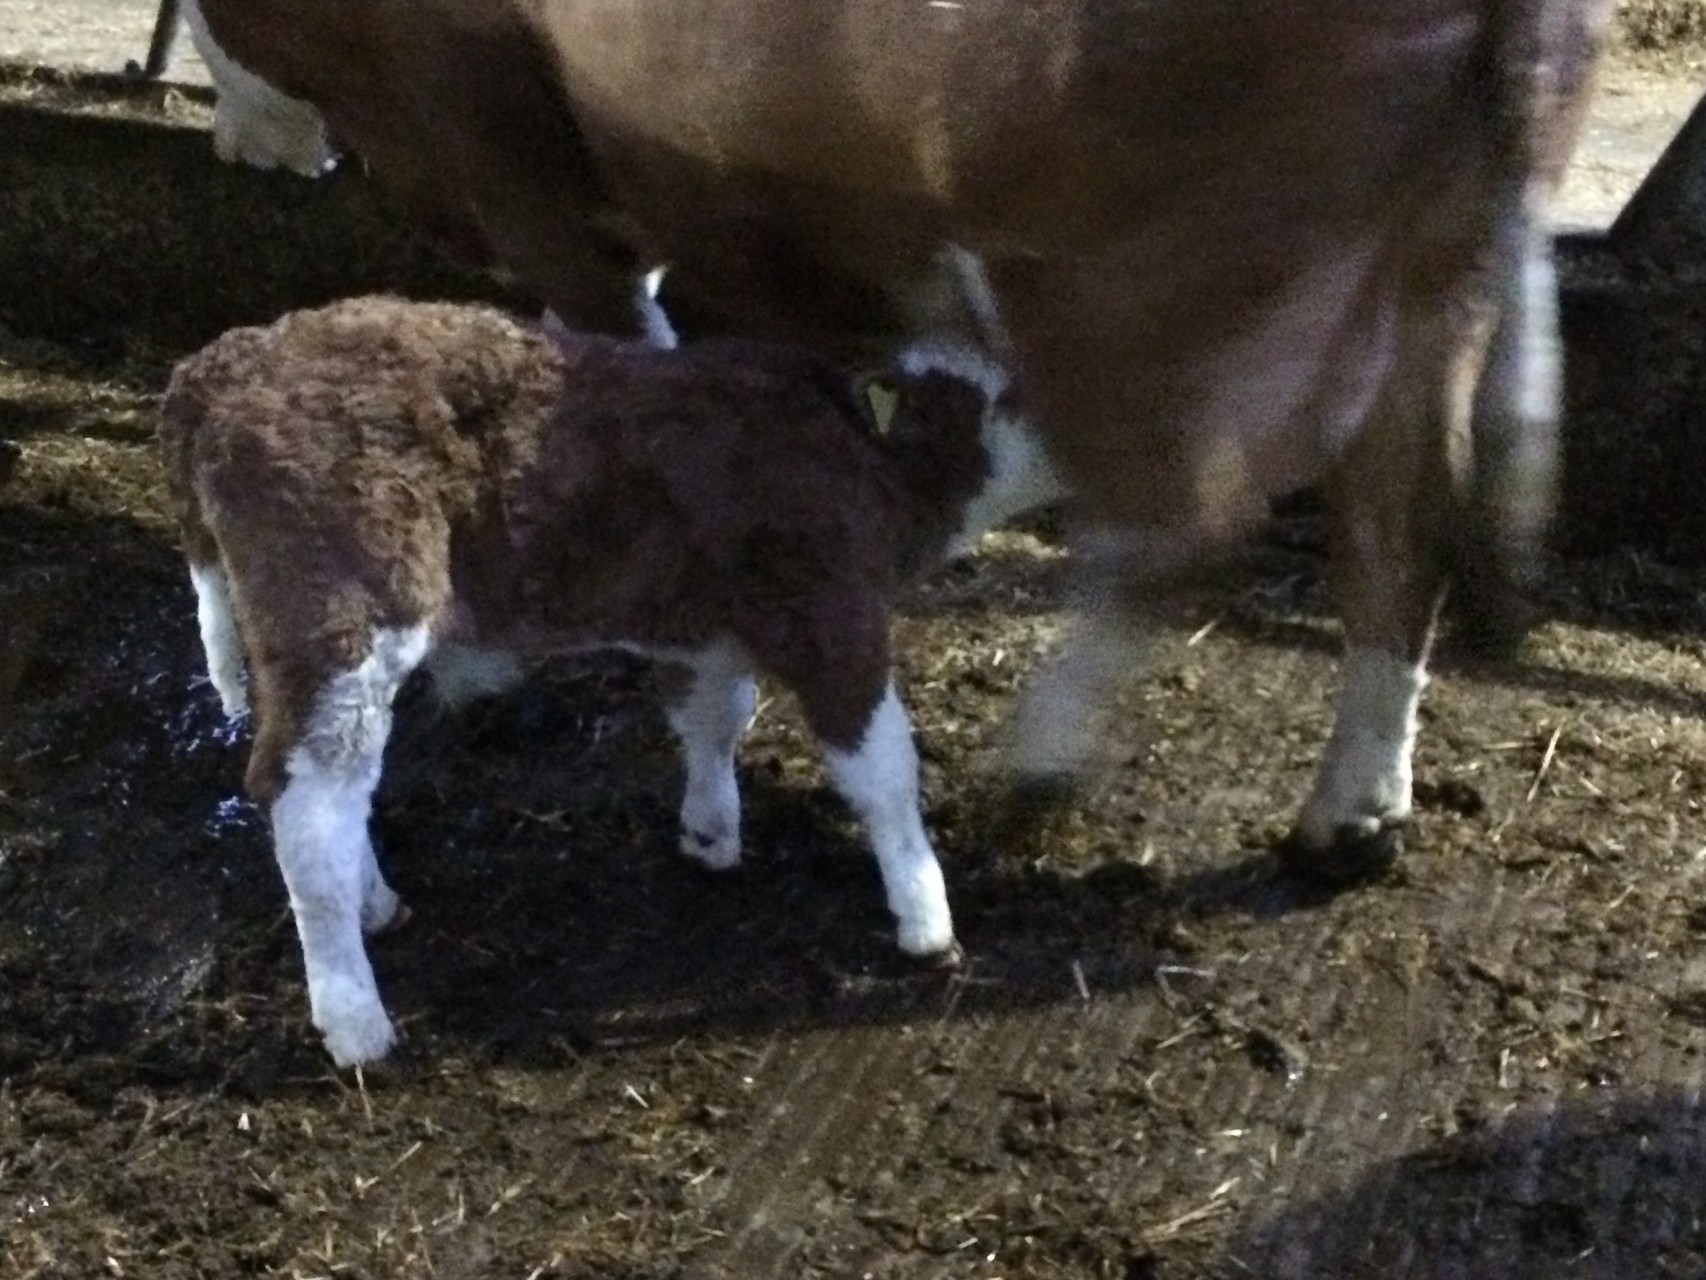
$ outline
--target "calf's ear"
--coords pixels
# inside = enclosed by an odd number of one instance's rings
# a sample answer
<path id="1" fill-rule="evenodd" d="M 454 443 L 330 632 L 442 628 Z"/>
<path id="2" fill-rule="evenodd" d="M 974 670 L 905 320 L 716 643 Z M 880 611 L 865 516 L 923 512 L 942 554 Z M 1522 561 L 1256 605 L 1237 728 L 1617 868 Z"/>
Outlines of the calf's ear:
<path id="1" fill-rule="evenodd" d="M 896 405 L 896 390 L 893 379 L 883 373 L 858 375 L 854 380 L 855 397 L 866 416 L 866 425 L 879 436 L 888 433 Z"/>

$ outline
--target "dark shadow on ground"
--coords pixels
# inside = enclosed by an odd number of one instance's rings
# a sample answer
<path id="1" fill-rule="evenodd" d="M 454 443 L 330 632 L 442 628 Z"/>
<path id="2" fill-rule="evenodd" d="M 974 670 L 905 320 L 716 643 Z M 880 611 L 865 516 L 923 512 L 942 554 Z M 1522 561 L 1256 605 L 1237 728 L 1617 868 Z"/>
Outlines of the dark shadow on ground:
<path id="1" fill-rule="evenodd" d="M 424 296 L 525 301 L 498 288 L 489 277 L 455 267 L 419 238 L 354 162 L 319 180 L 219 163 L 205 131 L 142 115 L 69 114 L 34 101 L 4 100 L 31 71 L 0 66 L 0 226 L 0 322 L 15 332 L 61 343 L 95 367 L 111 367 L 159 349 L 187 351 L 234 325 L 269 322 L 286 311 L 353 294 L 391 290 Z M 134 98 L 162 92 L 152 87 L 124 91 Z"/>
<path id="2" fill-rule="evenodd" d="M 1564 1276 L 1595 1280 L 1653 1280 L 1706 1275 L 1706 1119 L 1698 1092 L 1635 1096 L 1607 1091 L 1522 1110 L 1430 1144 L 1368 1172 L 1340 1190 L 1295 1202 L 1265 1219 L 1229 1249 L 1224 1280 L 1255 1275 L 1268 1280 L 1505 1280 Z"/>
<path id="3" fill-rule="evenodd" d="M 1144 991 L 1160 965 L 1191 965 L 1179 921 L 1222 912 L 1268 920 L 1315 909 L 1330 899 L 1279 874 L 1262 833 L 1209 854 L 1210 870 L 1169 879 L 1116 855 L 1079 862 L 1070 870 L 1001 845 L 984 818 L 986 795 L 961 780 L 929 812 L 971 967 L 957 976 L 919 970 L 898 956 L 875 867 L 841 805 L 817 784 L 815 753 L 785 731 L 762 731 L 742 754 L 748 864 L 724 876 L 701 873 L 675 851 L 680 769 L 645 666 L 620 657 L 554 664 L 521 692 L 442 718 L 416 692 L 403 703 L 374 825 L 390 875 L 416 913 L 413 925 L 373 946 L 388 1001 L 412 1034 L 416 1066 L 458 1054 L 528 1066 L 706 1032 L 743 1034 L 1049 1006 L 1075 999 L 1074 967 L 1100 992 Z M 238 796 L 246 745 L 226 728 L 202 676 L 190 593 L 169 539 L 129 520 L 0 506 L 0 591 L 14 603 L 0 657 L 9 681 L 0 722 L 0 840 L 0 976 L 17 995 L 0 997 L 0 1068 L 65 1073 L 66 1087 L 99 1090 L 134 1058 L 154 1075 L 268 1092 L 325 1073 L 306 1021 L 297 945 L 263 822 Z M 1332 644 L 1330 633 L 1265 619 L 1248 628 L 1263 643 Z"/>
<path id="4" fill-rule="evenodd" d="M 675 851 L 679 767 L 644 667 L 614 659 L 564 664 L 514 696 L 441 720 L 417 690 L 402 712 L 373 826 L 389 876 L 414 912 L 410 925 L 371 944 L 389 1006 L 416 1024 L 414 1063 L 422 1070 L 450 1054 L 529 1067 L 704 1033 L 760 1033 L 1046 1006 L 1077 999 L 1073 971 L 1106 994 L 1148 987 L 1158 965 L 1190 963 L 1173 930 L 1181 912 L 1280 915 L 1324 900 L 1282 878 L 1265 852 L 1248 849 L 1211 874 L 1172 881 L 1116 858 L 1071 874 L 987 849 L 964 799 L 930 814 L 970 963 L 957 975 L 926 970 L 898 955 L 874 863 L 837 798 L 798 778 L 801 763 L 775 746 L 748 752 L 741 767 L 748 855 L 742 868 L 711 875 Z M 34 777 L 55 779 L 39 803 L 26 779 L 0 821 L 21 852 L 0 871 L 0 978 L 10 965 L 19 1001 L 0 1000 L 0 1067 L 63 1075 L 65 1089 L 100 1089 L 102 1055 L 141 1060 L 152 1083 L 232 1081 L 256 1093 L 325 1074 L 306 1023 L 297 944 L 262 818 L 237 797 L 246 742 L 230 740 L 210 692 L 175 671 L 132 683 L 100 725 L 69 726 L 64 737 L 27 739 Z M 195 1032 L 212 1006 L 235 1018 L 207 1048 Z"/>
<path id="5" fill-rule="evenodd" d="M 956 787 L 930 811 L 971 967 L 956 977 L 920 969 L 898 956 L 875 865 L 841 804 L 817 783 L 815 752 L 785 729 L 759 733 L 742 756 L 748 864 L 729 875 L 704 874 L 675 851 L 681 769 L 645 664 L 619 657 L 554 663 L 517 693 L 443 717 L 415 687 L 403 698 L 374 826 L 390 876 L 416 912 L 413 925 L 373 945 L 389 1003 L 413 1023 L 417 1065 L 457 1054 L 527 1065 L 708 1031 L 745 1033 L 1048 1005 L 1075 999 L 1073 964 L 1102 992 L 1143 989 L 1159 964 L 1185 961 L 1172 930 L 1178 910 L 1285 911 L 1293 905 L 1259 849 L 1233 872 L 1178 884 L 1116 857 L 1071 874 L 991 845 L 975 788 Z M 224 1082 L 263 1093 L 326 1074 L 306 1018 L 297 944 L 263 819 L 239 796 L 247 738 L 225 724 L 204 677 L 189 586 L 169 537 L 135 520 L 89 513 L 74 485 L 60 505 L 0 504 L 0 1070 L 97 1100 L 139 1072 L 151 1084 Z"/>
<path id="6" fill-rule="evenodd" d="M 1508 688 L 1555 694 L 1565 692 L 1591 700 L 1657 708 L 1689 716 L 1706 715 L 1706 696 L 1659 681 L 1630 675 L 1615 675 L 1560 668 L 1520 657 L 1507 661 L 1491 661 L 1468 658 L 1445 651 L 1431 666 L 1434 677 L 1448 679 L 1459 674 Z M 1300 652 L 1313 652 L 1336 660 L 1343 650 L 1337 630 L 1327 624 L 1230 610 L 1219 624 L 1228 633 L 1249 644 Z"/>

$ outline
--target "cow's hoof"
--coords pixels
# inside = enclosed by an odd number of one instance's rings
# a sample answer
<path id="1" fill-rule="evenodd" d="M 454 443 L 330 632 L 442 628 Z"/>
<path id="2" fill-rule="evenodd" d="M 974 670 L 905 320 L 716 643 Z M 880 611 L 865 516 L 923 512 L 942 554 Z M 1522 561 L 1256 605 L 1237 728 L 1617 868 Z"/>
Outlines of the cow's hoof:
<path id="1" fill-rule="evenodd" d="M 1402 850 L 1402 828 L 1398 825 L 1383 825 L 1370 831 L 1348 825 L 1339 827 L 1325 846 L 1306 839 L 1295 830 L 1274 849 L 1282 868 L 1291 874 L 1308 881 L 1332 888 L 1346 887 L 1376 879 L 1391 869 Z"/>

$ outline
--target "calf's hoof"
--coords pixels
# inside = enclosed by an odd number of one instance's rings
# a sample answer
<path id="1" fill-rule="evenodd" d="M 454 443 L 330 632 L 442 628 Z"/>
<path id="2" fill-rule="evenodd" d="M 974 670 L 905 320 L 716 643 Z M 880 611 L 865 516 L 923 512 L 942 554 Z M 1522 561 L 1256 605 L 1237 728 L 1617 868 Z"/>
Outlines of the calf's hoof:
<path id="1" fill-rule="evenodd" d="M 944 904 L 940 910 L 932 910 L 918 918 L 909 919 L 902 916 L 898 927 L 897 939 L 900 950 L 908 956 L 918 960 L 934 963 L 938 958 L 959 950 L 950 916 Z"/>
<path id="2" fill-rule="evenodd" d="M 962 967 L 966 959 L 964 950 L 950 931 L 944 943 L 937 937 L 920 936 L 909 938 L 903 928 L 900 937 L 900 948 L 910 965 L 922 970 L 933 971 L 954 971 Z"/>
<path id="3" fill-rule="evenodd" d="M 334 988 L 313 1002 L 313 1021 L 324 1037 L 324 1043 L 335 1064 L 341 1068 L 374 1063 L 384 1058 L 395 1045 L 396 1035 L 393 1026 L 377 996 L 368 996 L 351 989 L 340 991 Z"/>
<path id="4" fill-rule="evenodd" d="M 742 852 L 739 833 L 720 833 L 699 831 L 684 825 L 681 830 L 679 846 L 682 853 L 696 863 L 712 871 L 723 871 L 735 868 L 740 862 Z"/>
<path id="5" fill-rule="evenodd" d="M 1294 876 L 1326 887 L 1340 888 L 1374 880 L 1391 869 L 1402 849 L 1402 825 L 1394 823 L 1367 828 L 1349 825 L 1337 827 L 1327 842 L 1314 841 L 1295 829 L 1274 849 L 1282 868 Z"/>
<path id="6" fill-rule="evenodd" d="M 326 1047 L 336 1065 L 342 1069 L 375 1063 L 385 1058 L 396 1043 L 396 1034 L 388 1018 L 380 1010 L 375 1017 L 362 1019 L 358 1022 L 322 1028 Z"/>

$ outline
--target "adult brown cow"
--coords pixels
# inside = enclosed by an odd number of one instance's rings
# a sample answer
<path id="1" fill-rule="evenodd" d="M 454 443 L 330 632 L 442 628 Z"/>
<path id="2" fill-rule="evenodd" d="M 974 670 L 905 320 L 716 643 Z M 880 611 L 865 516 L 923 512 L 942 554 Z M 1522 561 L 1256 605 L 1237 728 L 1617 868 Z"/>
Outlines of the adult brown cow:
<path id="1" fill-rule="evenodd" d="M 1049 776 L 1082 766 L 1102 687 L 1135 659 L 1152 594 L 1183 569 L 1250 530 L 1275 495 L 1324 479 L 1332 503 L 1335 589 L 1349 650 L 1336 725 L 1292 848 L 1297 866 L 1334 877 L 1380 865 L 1410 807 L 1410 748 L 1436 607 L 1462 523 L 1497 574 L 1532 550 L 1550 495 L 1557 370 L 1553 292 L 1540 208 L 1572 141 L 1608 0 L 365 0 L 203 0 L 209 29 L 236 61 L 318 108 L 427 226 L 461 249 L 507 266 L 573 322 L 627 329 L 635 270 L 668 262 L 671 306 L 686 331 L 723 328 L 805 340 L 867 360 L 920 333 L 948 334 L 999 359 L 1078 495 L 1087 608 L 1077 635 L 1031 689 L 1019 717 L 1020 770 Z M 1464 426 L 1478 383 L 1480 502 L 1457 506 Z"/>

